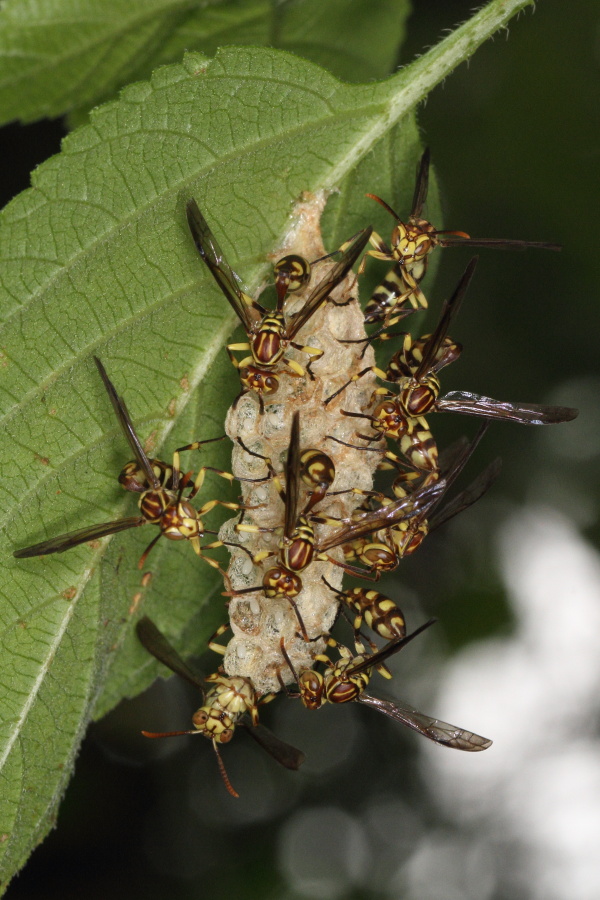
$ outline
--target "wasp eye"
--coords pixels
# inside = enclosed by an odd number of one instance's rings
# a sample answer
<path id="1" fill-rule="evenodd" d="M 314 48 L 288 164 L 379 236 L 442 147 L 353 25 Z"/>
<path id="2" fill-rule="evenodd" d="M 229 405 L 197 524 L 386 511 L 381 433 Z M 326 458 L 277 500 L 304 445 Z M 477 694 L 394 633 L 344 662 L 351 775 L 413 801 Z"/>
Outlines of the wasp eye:
<path id="1" fill-rule="evenodd" d="M 192 722 L 194 726 L 199 729 L 207 722 L 208 718 L 208 712 L 204 708 L 200 708 L 192 717 Z"/>

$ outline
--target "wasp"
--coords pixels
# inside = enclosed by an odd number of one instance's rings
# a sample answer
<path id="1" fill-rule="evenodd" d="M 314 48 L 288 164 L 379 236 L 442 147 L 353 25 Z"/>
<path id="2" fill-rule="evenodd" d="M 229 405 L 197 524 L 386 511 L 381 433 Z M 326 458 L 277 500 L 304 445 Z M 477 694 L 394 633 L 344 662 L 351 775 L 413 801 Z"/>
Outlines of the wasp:
<path id="1" fill-rule="evenodd" d="M 370 442 L 386 436 L 399 442 L 401 451 L 415 468 L 434 473 L 438 464 L 438 451 L 424 414 L 435 412 L 454 412 L 491 419 L 504 419 L 530 425 L 555 424 L 571 420 L 578 415 L 578 409 L 522 403 L 509 403 L 467 392 L 455 391 L 440 397 L 439 370 L 460 356 L 460 346 L 446 336 L 448 327 L 459 309 L 474 272 L 477 261 L 476 257 L 471 260 L 450 300 L 445 301 L 438 324 L 431 335 L 423 337 L 413 344 L 408 336 L 404 349 L 394 356 L 385 372 L 376 367 L 368 367 L 354 376 L 324 402 L 328 403 L 350 384 L 372 370 L 380 379 L 397 384 L 397 392 L 384 387 L 377 388 L 372 399 L 382 398 L 371 415 L 340 410 L 343 415 L 370 420 L 374 435 L 357 435 Z"/>
<path id="2" fill-rule="evenodd" d="M 534 248 L 558 251 L 560 246 L 552 243 L 497 239 L 471 239 L 467 233 L 460 231 L 438 230 L 428 220 L 421 218 L 428 191 L 430 160 L 430 151 L 426 148 L 418 165 L 416 182 L 409 219 L 406 223 L 385 201 L 373 194 L 366 194 L 387 210 L 396 221 L 389 245 L 374 231 L 369 241 L 375 249 L 367 252 L 374 258 L 394 262 L 393 266 L 380 286 L 374 292 L 366 307 L 364 320 L 368 323 L 384 319 L 390 325 L 408 313 L 404 305 L 408 299 L 413 308 L 427 308 L 427 301 L 419 285 L 426 273 L 430 253 L 437 246 L 444 247 L 466 245 L 474 247 L 520 250 Z"/>
<path id="3" fill-rule="evenodd" d="M 375 590 L 356 587 L 341 591 L 333 587 L 323 576 L 323 581 L 338 598 L 341 603 L 355 613 L 353 625 L 356 640 L 358 637 L 363 621 L 376 633 L 388 641 L 399 639 L 406 636 L 406 624 L 404 615 L 394 601 Z"/>
<path id="4" fill-rule="evenodd" d="M 376 532 L 370 537 L 362 536 L 347 543 L 344 548 L 346 562 L 357 559 L 375 573 L 376 581 L 382 572 L 394 570 L 401 559 L 415 552 L 427 535 L 476 502 L 485 494 L 500 473 L 501 464 L 499 459 L 494 461 L 465 489 L 436 512 L 437 507 L 468 461 L 487 429 L 487 422 L 479 430 L 471 442 L 460 442 L 452 457 L 445 461 L 438 474 L 443 476 L 444 489 L 433 502 L 415 511 L 414 515 L 401 519 L 390 527 Z M 379 509 L 386 509 L 403 500 L 409 503 L 411 496 L 418 496 L 427 490 L 430 480 L 426 478 L 419 486 L 412 480 L 395 481 L 394 493 L 398 500 L 394 501 L 377 492 L 366 492 L 370 499 L 379 504 Z M 355 521 L 361 521 L 362 517 L 371 514 L 360 509 L 355 512 Z M 348 571 L 364 576 L 364 571 L 351 566 Z"/>
<path id="5" fill-rule="evenodd" d="M 373 401 L 377 395 L 397 402 L 400 411 L 406 417 L 417 418 L 424 415 L 431 409 L 440 393 L 441 388 L 437 373 L 447 365 L 459 358 L 462 347 L 446 336 L 451 322 L 458 312 L 471 281 L 479 258 L 475 256 L 469 263 L 450 299 L 445 302 L 437 325 L 433 333 L 413 342 L 409 334 L 404 335 L 403 349 L 394 354 L 385 372 L 376 366 L 366 367 L 351 378 L 324 401 L 326 405 L 352 384 L 372 370 L 380 379 L 400 385 L 397 395 L 384 388 L 379 388 L 374 392 Z"/>
<path id="6" fill-rule="evenodd" d="M 231 474 L 209 466 L 202 467 L 185 498 L 182 492 L 189 486 L 191 473 L 181 476 L 179 454 L 185 450 L 199 448 L 202 444 L 224 439 L 222 437 L 200 441 L 175 451 L 171 465 L 147 456 L 136 433 L 124 401 L 118 394 L 101 361 L 94 357 L 97 368 L 108 394 L 123 432 L 134 455 L 134 460 L 126 463 L 117 479 L 126 490 L 139 493 L 139 515 L 85 527 L 13 552 L 16 558 L 25 558 L 62 552 L 86 542 L 148 524 L 160 526 L 159 534 L 150 542 L 137 564 L 142 568 L 150 551 L 161 536 L 174 540 L 188 540 L 197 554 L 210 565 L 222 571 L 217 561 L 204 555 L 204 549 L 223 546 L 223 542 L 217 541 L 201 546 L 200 541 L 205 532 L 201 518 L 218 504 L 234 511 L 242 508 L 239 504 L 214 500 L 208 501 L 197 511 L 190 502 L 200 489 L 206 473 L 209 469 L 229 481 L 235 480 Z"/>
<path id="7" fill-rule="evenodd" d="M 281 538 L 277 551 L 260 551 L 253 556 L 253 563 L 259 563 L 274 555 L 278 555 L 278 563 L 264 572 L 262 585 L 232 592 L 234 596 L 262 589 L 269 598 L 286 598 L 294 608 L 304 637 L 308 638 L 302 618 L 294 600 L 302 589 L 302 581 L 299 574 L 310 564 L 314 556 L 315 536 L 312 520 L 337 525 L 339 520 L 314 516 L 311 512 L 314 506 L 322 500 L 335 478 L 335 467 L 333 461 L 322 451 L 312 448 L 300 452 L 300 412 L 295 412 L 292 419 L 289 448 L 286 460 L 284 490 L 270 458 L 251 450 L 238 437 L 238 441 L 246 452 L 265 461 L 271 478 L 284 504 L 284 521 Z M 257 533 L 271 533 L 274 529 L 241 523 L 235 526 L 238 532 Z M 299 501 L 300 479 L 312 489 L 302 510 L 299 514 Z"/>
<path id="8" fill-rule="evenodd" d="M 136 629 L 139 640 L 147 651 L 170 670 L 201 691 L 203 698 L 203 704 L 192 717 L 194 728 L 190 730 L 161 733 L 142 731 L 143 735 L 150 738 L 177 736 L 188 734 L 202 734 L 212 742 L 220 773 L 228 791 L 233 797 L 238 797 L 229 780 L 218 748 L 219 744 L 227 743 L 232 739 L 236 727 L 242 727 L 279 763 L 290 770 L 297 770 L 306 758 L 301 751 L 281 740 L 258 721 L 258 706 L 270 701 L 274 695 L 258 696 L 249 679 L 239 676 L 229 677 L 218 671 L 203 680 L 212 686 L 205 692 L 202 678 L 187 665 L 150 618 L 144 616 L 137 624 Z"/>
<path id="9" fill-rule="evenodd" d="M 313 670 L 305 670 L 297 674 L 282 641 L 281 646 L 282 653 L 298 686 L 298 693 L 289 695 L 298 697 L 307 709 L 318 709 L 327 702 L 334 703 L 359 702 L 370 707 L 418 732 L 436 743 L 456 749 L 473 752 L 485 750 L 491 745 L 492 741 L 419 712 L 401 701 L 391 702 L 377 698 L 365 693 L 373 669 L 402 649 L 418 635 L 433 624 L 435 620 L 430 620 L 409 635 L 393 640 L 374 654 L 353 656 L 349 650 L 332 639 L 327 640 L 329 645 L 337 648 L 340 658 L 336 664 L 325 655 L 315 655 L 315 660 L 326 664 L 324 673 Z"/>
<path id="10" fill-rule="evenodd" d="M 263 395 L 275 394 L 279 385 L 279 377 L 282 370 L 294 377 L 305 376 L 305 370 L 300 364 L 286 355 L 288 347 L 293 347 L 311 357 L 306 372 L 314 379 L 311 367 L 323 354 L 322 350 L 295 343 L 294 338 L 327 299 L 332 290 L 344 279 L 367 244 L 372 231 L 370 227 L 360 232 L 345 246 L 340 259 L 312 291 L 300 311 L 289 318 L 284 313 L 284 299 L 291 284 L 296 285 L 298 281 L 292 274 L 280 274 L 276 277 L 277 301 L 275 310 L 268 311 L 240 288 L 235 274 L 225 259 L 223 253 L 195 201 L 190 199 L 186 208 L 189 227 L 199 253 L 221 290 L 239 318 L 248 338 L 247 342 L 229 344 L 226 349 L 233 365 L 239 372 L 243 389 L 234 403 L 251 390 L 258 394 L 260 411 L 264 411 Z M 234 354 L 239 351 L 250 351 L 250 355 L 238 360 Z"/>
<path id="11" fill-rule="evenodd" d="M 342 522 L 341 527 L 315 543 L 314 558 L 323 561 L 327 561 L 341 568 L 349 574 L 378 580 L 382 572 L 396 567 L 398 558 L 394 545 L 394 532 L 406 522 L 410 522 L 421 517 L 426 518 L 446 491 L 448 482 L 442 477 L 433 482 L 422 485 L 413 492 L 401 498 L 389 501 L 373 509 L 356 514 Z M 329 551 L 338 547 L 343 547 L 345 551 L 352 547 L 361 547 L 359 559 L 374 572 L 374 576 L 368 576 L 365 570 L 351 565 L 346 561 L 342 562 L 329 555 Z M 366 539 L 374 536 L 372 540 Z"/>

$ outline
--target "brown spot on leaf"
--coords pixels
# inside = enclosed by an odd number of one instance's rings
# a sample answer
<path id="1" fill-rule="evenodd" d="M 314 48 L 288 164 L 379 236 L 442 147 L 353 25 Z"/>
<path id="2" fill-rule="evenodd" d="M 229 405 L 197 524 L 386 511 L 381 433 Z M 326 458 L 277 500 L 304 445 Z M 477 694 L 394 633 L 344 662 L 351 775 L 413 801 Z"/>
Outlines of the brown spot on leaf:
<path id="1" fill-rule="evenodd" d="M 77 592 L 76 587 L 72 586 L 62 592 L 61 595 L 63 598 L 70 601 L 76 596 Z"/>
<path id="2" fill-rule="evenodd" d="M 174 398 L 169 402 L 168 407 L 168 413 L 171 418 L 175 417 L 176 411 L 176 399 Z"/>
<path id="3" fill-rule="evenodd" d="M 128 611 L 129 615 L 132 616 L 137 610 L 141 601 L 142 597 L 142 592 L 138 592 L 133 596 L 131 604 Z"/>
<path id="4" fill-rule="evenodd" d="M 144 444 L 144 449 L 147 454 L 151 455 L 156 443 L 156 431 L 152 431 L 146 440 Z"/>
<path id="5" fill-rule="evenodd" d="M 190 390 L 190 386 L 189 381 L 187 375 L 184 375 L 180 381 L 180 386 L 182 390 L 186 392 Z"/>

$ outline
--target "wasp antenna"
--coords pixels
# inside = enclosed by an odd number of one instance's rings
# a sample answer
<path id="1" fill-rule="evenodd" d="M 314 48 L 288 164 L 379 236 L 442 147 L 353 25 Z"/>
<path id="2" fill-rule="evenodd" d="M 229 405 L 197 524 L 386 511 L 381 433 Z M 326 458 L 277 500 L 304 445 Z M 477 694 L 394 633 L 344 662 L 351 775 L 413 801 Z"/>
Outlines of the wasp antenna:
<path id="1" fill-rule="evenodd" d="M 394 217 L 398 222 L 402 221 L 401 218 L 386 202 L 376 195 L 367 192 L 365 196 L 376 201 Z"/>
<path id="2" fill-rule="evenodd" d="M 230 795 L 235 798 L 239 798 L 239 794 L 234 789 L 228 777 L 222 758 L 218 749 L 216 741 L 213 738 L 213 747 L 216 757 L 219 770 L 220 773 L 226 788 Z"/>
<path id="3" fill-rule="evenodd" d="M 168 737 L 199 734 L 202 733 L 196 730 L 177 731 L 161 733 L 155 733 L 142 730 L 141 734 L 145 737 L 154 739 Z"/>

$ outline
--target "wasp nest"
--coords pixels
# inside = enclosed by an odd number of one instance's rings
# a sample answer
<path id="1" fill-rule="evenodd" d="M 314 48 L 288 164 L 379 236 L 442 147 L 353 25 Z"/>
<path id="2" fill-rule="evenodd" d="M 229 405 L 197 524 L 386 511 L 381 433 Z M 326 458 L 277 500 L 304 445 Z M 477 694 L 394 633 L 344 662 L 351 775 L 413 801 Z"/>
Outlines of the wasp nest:
<path id="1" fill-rule="evenodd" d="M 323 402 L 357 372 L 375 362 L 372 348 L 362 343 L 343 343 L 365 338 L 364 317 L 359 304 L 357 279 L 352 270 L 301 330 L 296 343 L 323 350 L 323 356 L 313 363 L 314 380 L 307 375 L 298 378 L 284 374 L 273 400 L 266 399 L 264 415 L 260 413 L 256 395 L 249 391 L 228 413 L 225 430 L 234 443 L 232 471 L 237 478 L 260 478 L 268 473 L 264 461 L 247 453 L 236 440 L 240 437 L 247 448 L 270 459 L 283 484 L 293 413 L 300 412 L 300 449 L 322 449 L 334 463 L 336 474 L 332 487 L 315 509 L 315 515 L 347 519 L 362 499 L 352 489 L 371 490 L 380 453 L 351 448 L 329 439 L 329 435 L 356 445 L 357 419 L 342 415 L 340 409 L 358 413 L 370 413 L 372 394 L 377 385 L 371 372 L 328 407 Z M 318 637 L 329 632 L 337 613 L 338 601 L 321 576 L 340 589 L 343 570 L 327 561 L 314 560 L 301 574 L 303 589 L 294 600 L 311 641 L 307 642 L 300 633 L 299 620 L 289 600 L 267 598 L 261 588 L 231 599 L 229 610 L 233 637 L 228 646 L 223 665 L 227 674 L 249 677 L 259 693 L 280 690 L 278 671 L 286 684 L 295 680 L 281 653 L 281 638 L 296 671 L 312 667 L 314 654 L 322 651 L 325 643 Z M 225 540 L 242 543 L 246 550 L 233 550 L 228 575 L 234 591 L 261 584 L 264 571 L 275 563 L 284 515 L 284 504 L 271 480 L 255 486 L 241 481 L 244 505 L 260 507 L 245 513 L 244 521 L 265 529 L 280 529 L 271 533 L 238 533 L 233 529 L 237 518 L 224 524 L 220 537 Z M 297 207 L 297 223 L 274 258 L 293 253 L 314 261 L 327 252 L 322 243 L 320 220 L 326 199 L 326 194 L 306 196 Z M 292 314 L 302 307 L 308 294 L 336 262 L 327 259 L 314 266 L 310 283 L 286 300 L 286 314 Z M 289 348 L 287 355 L 306 369 L 309 358 L 303 352 Z M 250 557 L 261 550 L 273 551 L 272 557 L 255 565 Z M 315 525 L 316 545 L 335 525 Z M 300 492 L 299 513 L 305 504 L 309 488 Z M 329 555 L 341 562 L 343 558 L 342 548 L 337 548 Z"/>

